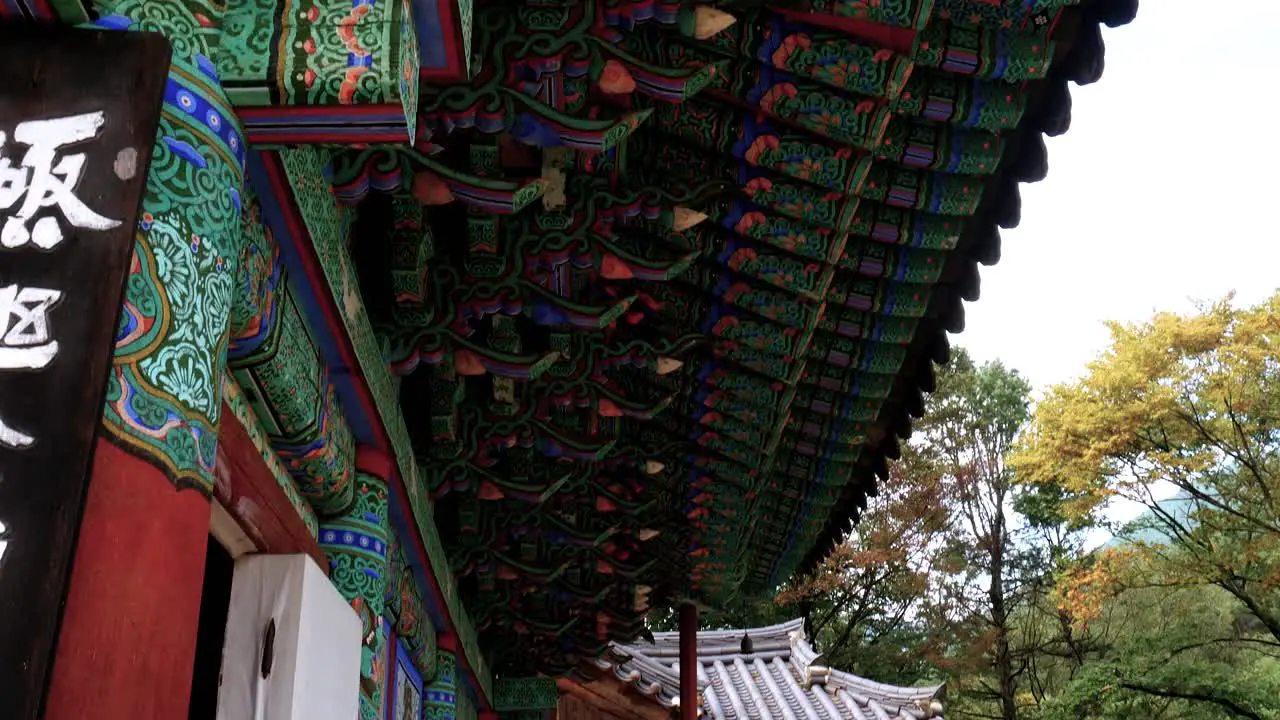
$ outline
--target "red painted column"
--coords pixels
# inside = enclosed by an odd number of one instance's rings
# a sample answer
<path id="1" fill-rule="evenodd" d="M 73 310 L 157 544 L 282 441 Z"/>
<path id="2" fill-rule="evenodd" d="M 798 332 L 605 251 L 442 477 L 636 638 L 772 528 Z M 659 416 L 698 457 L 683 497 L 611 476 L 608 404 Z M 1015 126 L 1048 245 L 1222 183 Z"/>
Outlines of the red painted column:
<path id="1" fill-rule="evenodd" d="M 679 665 L 680 677 L 680 720 L 696 720 L 698 713 L 697 670 L 698 666 L 697 651 L 698 610 L 692 603 L 684 603 L 680 609 Z"/>
<path id="2" fill-rule="evenodd" d="M 161 471 L 99 438 L 75 557 L 43 720 L 170 720 L 187 717 L 211 510 L 209 500 L 194 491 L 178 492 Z"/>

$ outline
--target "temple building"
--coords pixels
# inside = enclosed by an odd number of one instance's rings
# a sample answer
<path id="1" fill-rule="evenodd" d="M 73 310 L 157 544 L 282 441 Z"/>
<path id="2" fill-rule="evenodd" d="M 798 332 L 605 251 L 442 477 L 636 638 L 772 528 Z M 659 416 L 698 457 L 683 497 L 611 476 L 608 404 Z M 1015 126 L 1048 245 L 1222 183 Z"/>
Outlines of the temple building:
<path id="1" fill-rule="evenodd" d="M 699 716 L 719 720 L 921 720 L 943 717 L 943 686 L 908 688 L 881 684 L 827 666 L 805 637 L 803 619 L 764 628 L 699 632 L 696 638 Z M 679 632 L 653 633 L 653 641 L 611 645 L 609 652 L 595 662 L 600 676 L 577 684 L 567 683 L 560 707 L 560 720 L 572 720 L 576 717 L 625 720 L 637 718 L 666 718 L 675 716 L 680 706 L 679 679 Z"/>
<path id="2" fill-rule="evenodd" d="M 0 639 L 0 716 L 9 720 L 232 718 L 286 718 L 546 718 L 605 669 L 666 705 L 718 717 L 933 717 L 936 690 L 887 688 L 822 666 L 791 624 L 738 636 L 702 635 L 703 663 L 693 663 L 697 614 L 762 596 L 819 562 L 847 534 L 906 439 L 980 285 L 979 267 L 999 261 L 1002 230 L 1019 224 L 1019 185 L 1046 177 L 1046 141 L 1071 125 L 1070 86 L 1101 78 L 1104 28 L 1133 20 L 1138 0 L 234 0 L 0 0 Z M 680 607 L 685 673 L 673 663 L 675 636 L 636 646 L 651 610 Z"/>

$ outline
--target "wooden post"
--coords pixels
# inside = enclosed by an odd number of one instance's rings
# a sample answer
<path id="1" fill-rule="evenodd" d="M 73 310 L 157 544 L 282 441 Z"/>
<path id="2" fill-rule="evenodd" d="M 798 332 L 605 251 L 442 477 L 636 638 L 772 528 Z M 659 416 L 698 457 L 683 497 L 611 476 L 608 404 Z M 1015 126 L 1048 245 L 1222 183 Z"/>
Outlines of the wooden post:
<path id="1" fill-rule="evenodd" d="M 684 603 L 680 609 L 680 636 L 679 640 L 680 658 L 680 720 L 696 720 L 698 716 L 697 681 L 698 658 L 697 653 L 698 610 L 692 603 Z"/>
<path id="2" fill-rule="evenodd" d="M 207 498 L 193 491 L 178 492 L 160 470 L 120 449 L 107 440 L 99 439 L 49 690 L 44 720 L 79 720 L 129 718 L 136 720 L 170 720 L 187 717 L 196 644 L 211 507 Z"/>

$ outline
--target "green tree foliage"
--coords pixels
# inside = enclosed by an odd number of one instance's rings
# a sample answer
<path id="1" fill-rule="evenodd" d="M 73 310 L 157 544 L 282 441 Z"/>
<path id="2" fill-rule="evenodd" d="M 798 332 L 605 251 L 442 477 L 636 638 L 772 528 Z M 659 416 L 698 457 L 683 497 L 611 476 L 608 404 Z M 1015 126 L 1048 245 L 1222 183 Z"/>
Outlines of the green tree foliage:
<path id="1" fill-rule="evenodd" d="M 1280 660 L 1270 643 L 1238 626 L 1238 605 L 1231 595 L 1211 584 L 1191 587 L 1146 587 L 1123 590 L 1104 603 L 1100 616 L 1078 635 L 1089 647 L 1078 660 L 1058 661 L 1051 670 L 1058 682 L 1054 693 L 1043 698 L 1033 716 L 1045 720 L 1113 719 L 1147 717 L 1195 720 L 1238 718 L 1269 720 L 1280 717 Z"/>
<path id="2" fill-rule="evenodd" d="M 1028 556 L 1015 540 L 1017 518 L 1013 508 L 1015 485 L 1005 459 L 1028 416 L 1030 386 L 1018 373 L 997 362 L 978 366 L 961 350 L 940 377 L 937 391 L 930 399 L 931 420 L 921 428 L 917 441 L 921 452 L 934 457 L 933 478 L 940 488 L 940 500 L 950 516 L 949 530 L 941 540 L 963 561 L 962 569 L 942 585 L 941 602 L 931 608 L 934 623 L 941 621 L 946 648 L 962 661 L 955 669 L 990 671 L 966 673 L 961 697 L 993 703 L 992 713 L 1006 720 L 1017 718 L 1019 681 L 1027 662 L 1013 642 L 1013 619 L 1024 607 L 1033 590 L 1034 575 L 1026 573 Z"/>

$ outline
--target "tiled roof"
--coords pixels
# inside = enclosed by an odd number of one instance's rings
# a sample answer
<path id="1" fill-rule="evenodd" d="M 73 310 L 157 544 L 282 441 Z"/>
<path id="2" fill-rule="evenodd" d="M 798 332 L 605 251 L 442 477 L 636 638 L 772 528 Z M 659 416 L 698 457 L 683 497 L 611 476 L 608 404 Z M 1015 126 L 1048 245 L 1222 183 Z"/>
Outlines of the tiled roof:
<path id="1" fill-rule="evenodd" d="M 944 686 L 909 688 L 882 684 L 824 666 L 822 658 L 806 640 L 802 618 L 778 625 L 759 629 L 699 632 L 698 637 L 699 691 L 702 701 L 701 716 L 718 720 L 920 720 L 942 717 Z M 679 632 L 654 633 L 654 643 L 613 644 L 607 656 L 596 661 L 597 668 L 613 673 L 616 678 L 667 707 L 679 706 Z"/>

